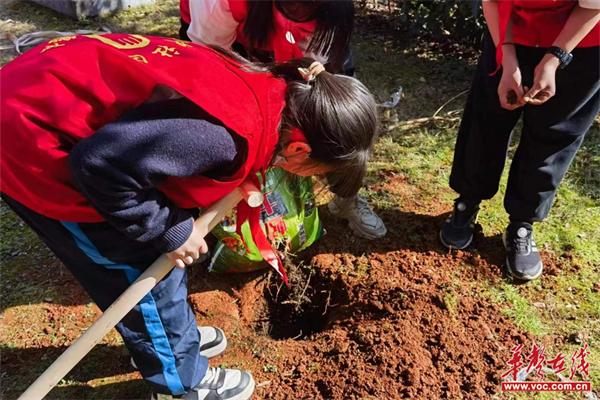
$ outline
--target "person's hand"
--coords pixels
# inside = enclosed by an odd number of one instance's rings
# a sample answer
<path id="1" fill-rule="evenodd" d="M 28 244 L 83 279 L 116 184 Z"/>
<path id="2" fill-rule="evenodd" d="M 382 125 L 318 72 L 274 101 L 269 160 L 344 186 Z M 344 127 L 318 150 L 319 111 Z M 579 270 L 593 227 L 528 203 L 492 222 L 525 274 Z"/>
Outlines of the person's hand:
<path id="1" fill-rule="evenodd" d="M 205 233 L 197 229 L 195 225 L 194 226 L 193 231 L 184 244 L 177 249 L 166 254 L 169 259 L 174 263 L 176 267 L 183 268 L 187 265 L 189 265 L 199 258 L 200 254 L 206 254 L 208 251 L 208 246 L 204 239 Z"/>
<path id="2" fill-rule="evenodd" d="M 554 56 L 550 54 L 547 54 L 536 67 L 534 73 L 534 79 L 532 88 L 525 93 L 524 98 L 525 102 L 534 105 L 540 105 L 544 103 L 554 96 L 556 92 L 556 72 L 561 62 Z"/>
<path id="3" fill-rule="evenodd" d="M 526 104 L 523 98 L 525 92 L 522 86 L 520 69 L 517 67 L 511 71 L 504 69 L 502 71 L 502 76 L 498 88 L 498 94 L 501 107 L 508 110 L 514 110 Z"/>
<path id="4" fill-rule="evenodd" d="M 505 51 L 503 59 L 502 76 L 498 88 L 498 94 L 501 107 L 508 110 L 513 110 L 526 104 L 523 98 L 525 92 L 522 86 L 522 75 L 515 55 L 513 46 L 505 46 Z"/>
<path id="5" fill-rule="evenodd" d="M 502 77 L 498 86 L 498 98 L 500 101 L 500 106 L 507 110 L 514 110 L 526 104 L 522 97 L 525 93 L 521 84 L 521 71 L 516 61 L 513 62 L 504 62 L 502 65 Z"/>

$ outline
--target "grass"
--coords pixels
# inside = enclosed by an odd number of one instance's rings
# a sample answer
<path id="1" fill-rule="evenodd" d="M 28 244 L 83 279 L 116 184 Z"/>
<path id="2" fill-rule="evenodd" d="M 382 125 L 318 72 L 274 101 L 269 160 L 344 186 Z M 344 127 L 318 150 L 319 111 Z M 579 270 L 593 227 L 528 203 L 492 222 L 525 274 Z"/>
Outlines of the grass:
<path id="1" fill-rule="evenodd" d="M 517 287 L 510 284 L 505 283 L 491 287 L 492 291 L 488 295 L 498 304 L 504 306 L 503 313 L 508 316 L 522 329 L 537 336 L 541 336 L 549 332 L 549 328 L 540 319 L 531 303 L 520 294 Z"/>
<path id="2" fill-rule="evenodd" d="M 452 314 L 455 314 L 460 301 L 460 298 L 454 290 L 450 290 L 444 294 L 443 301 L 444 305 L 448 311 Z"/>
<path id="3" fill-rule="evenodd" d="M 593 388 L 600 388 L 600 294 L 592 288 L 600 283 L 600 139 L 600 130 L 597 122 L 589 133 L 573 165 L 560 188 L 550 216 L 546 222 L 536 225 L 536 239 L 547 255 L 561 266 L 555 275 L 544 275 L 542 279 L 526 285 L 514 285 L 501 279 L 481 282 L 485 295 L 496 303 L 500 311 L 539 340 L 549 342 L 548 352 L 570 354 L 578 348 L 577 338 L 590 344 Z M 432 116 L 439 106 L 468 88 L 473 62 L 437 56 L 413 43 L 393 40 L 370 33 L 368 29 L 359 26 L 360 31 L 354 44 L 359 76 L 382 102 L 401 85 L 406 95 L 399 109 L 388 113 L 370 170 L 369 183 L 375 183 L 379 173 L 386 172 L 401 176 L 410 183 L 416 199 L 423 199 L 423 212 L 427 214 L 432 198 L 439 206 L 446 203 L 445 211 L 449 211 L 454 194 L 447 186 L 457 126 L 456 118 L 404 125 L 388 130 L 391 124 Z M 2 262 L 2 319 L 9 310 L 24 317 L 36 312 L 34 306 L 49 298 L 62 300 L 61 279 L 48 266 L 54 261 L 38 239 L 3 205 L 0 216 L 0 254 Z M 175 37 L 178 26 L 177 1 L 159 1 L 153 6 L 136 8 L 109 17 L 76 21 L 29 3 L 13 3 L 0 10 L 0 30 L 17 35 L 38 30 L 109 29 Z M 81 398 L 84 392 L 88 398 L 116 398 L 121 391 L 137 390 L 140 386 L 139 380 L 124 381 L 109 374 L 106 378 L 91 380 L 98 387 L 91 393 L 85 391 L 84 380 L 70 378 L 62 382 L 57 395 L 61 398 Z M 507 180 L 504 175 L 498 195 L 484 203 L 479 219 L 486 239 L 500 235 L 508 221 L 501 201 Z M 366 190 L 367 194 L 374 206 L 381 209 L 401 208 L 398 198 L 390 194 Z M 1 349 L 18 349 L 24 345 L 3 324 Z M 444 301 L 450 311 L 456 312 L 460 294 L 450 290 L 445 294 Z M 466 97 L 460 96 L 448 104 L 440 115 L 448 116 L 447 111 L 460 110 Z M 550 399 L 578 397 L 538 394 L 522 398 Z M 14 52 L 5 49 L 0 56 L 0 63 L 4 64 L 15 56 Z M 355 271 L 361 275 L 368 267 L 359 261 Z M 34 280 L 24 279 L 24 273 L 37 276 Z M 98 364 L 108 362 L 106 357 L 98 356 Z M 3 39 L 2 46 L 10 43 Z M 498 395 L 504 399 L 512 396 Z"/>

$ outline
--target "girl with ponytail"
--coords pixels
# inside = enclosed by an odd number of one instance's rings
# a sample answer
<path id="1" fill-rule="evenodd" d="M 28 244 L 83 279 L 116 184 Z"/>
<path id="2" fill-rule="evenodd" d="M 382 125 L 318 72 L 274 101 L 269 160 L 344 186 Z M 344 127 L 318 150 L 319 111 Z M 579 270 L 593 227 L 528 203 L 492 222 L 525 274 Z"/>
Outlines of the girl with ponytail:
<path id="1" fill-rule="evenodd" d="M 101 309 L 107 308 L 161 253 L 166 253 L 176 267 L 116 326 L 146 382 L 157 392 L 193 399 L 249 400 L 254 390 L 254 380 L 248 371 L 208 367 L 208 359 L 223 352 L 227 343 L 223 330 L 213 327 L 196 327 L 195 315 L 187 302 L 186 267 L 208 251 L 203 235 L 192 227 L 197 208 L 210 206 L 247 179 L 261 173 L 274 164 L 297 175 L 336 173 L 335 190 L 343 194 L 355 193 L 361 185 L 377 128 L 376 104 L 367 89 L 352 77 L 330 74 L 319 62 L 307 58 L 268 65 L 242 63 L 208 47 L 166 38 L 121 34 L 76 36 L 40 45 L 9 63 L 0 70 L 0 126 L 2 145 L 0 149 L 0 188 L 4 201 L 33 229 L 80 282 Z M 246 212 L 246 219 L 252 227 L 258 217 Z M 240 213 L 238 208 L 238 223 L 245 222 Z"/>

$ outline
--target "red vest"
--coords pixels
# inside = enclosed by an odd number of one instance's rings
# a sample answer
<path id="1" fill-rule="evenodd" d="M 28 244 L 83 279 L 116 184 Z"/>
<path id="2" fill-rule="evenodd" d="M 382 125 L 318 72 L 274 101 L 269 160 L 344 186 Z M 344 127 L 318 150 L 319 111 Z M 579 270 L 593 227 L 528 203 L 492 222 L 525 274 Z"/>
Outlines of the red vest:
<path id="1" fill-rule="evenodd" d="M 182 21 L 189 25 L 191 21 L 190 10 L 189 1 L 191 0 L 180 0 L 180 17 Z"/>
<path id="2" fill-rule="evenodd" d="M 536 47 L 550 47 L 563 28 L 572 11 L 577 4 L 577 0 L 498 0 L 499 14 L 500 38 L 501 43 L 505 41 L 506 29 L 510 19 L 512 22 L 512 42 L 522 45 Z M 600 46 L 600 22 L 589 33 L 576 47 L 589 47 Z M 502 58 L 502 46 L 497 47 L 497 61 L 500 66 Z"/>
<path id="3" fill-rule="evenodd" d="M 298 44 L 307 40 L 314 32 L 316 28 L 316 21 L 296 22 L 288 19 L 279 11 L 273 1 L 273 31 L 270 33 L 268 41 L 264 48 L 258 49 L 274 52 L 274 61 L 286 61 L 291 59 L 304 57 L 304 53 Z M 236 41 L 243 45 L 247 49 L 251 48 L 250 42 L 244 32 L 248 11 L 248 4 L 247 0 L 229 0 L 230 9 L 234 18 L 239 24 L 237 30 L 237 34 Z"/>
<path id="4" fill-rule="evenodd" d="M 246 140 L 248 145 L 247 160 L 234 175 L 225 181 L 219 181 L 200 176 L 187 178 L 169 178 L 159 189 L 177 205 L 185 208 L 206 207 L 227 194 L 247 178 L 265 170 L 271 160 L 279 136 L 278 131 L 286 86 L 285 82 L 269 74 L 245 72 L 233 61 L 203 46 L 173 39 L 123 34 L 62 37 L 38 46 L 4 66 L 0 71 L 0 125 L 2 143 L 0 155 L 0 190 L 34 211 L 53 219 L 80 222 L 97 222 L 103 219 L 73 184 L 68 162 L 69 149 L 81 139 L 93 134 L 99 128 L 149 99 L 157 87 L 169 87 L 189 99 Z"/>
<path id="5" fill-rule="evenodd" d="M 298 22 L 292 21 L 286 18 L 275 6 L 273 1 L 273 30 L 270 34 L 268 43 L 264 47 L 258 50 L 273 51 L 275 61 L 285 61 L 296 58 L 300 58 L 305 55 L 298 44 L 309 38 L 314 32 L 316 28 L 316 21 Z M 235 41 L 239 43 L 247 49 L 251 47 L 250 42 L 244 32 L 248 11 L 248 5 L 247 0 L 219 0 L 228 2 L 233 19 L 238 22 L 238 24 Z M 191 21 L 189 0 L 180 0 L 180 9 L 181 19 L 189 25 Z M 193 1 L 205 1 L 203 0 L 190 0 Z"/>
<path id="6" fill-rule="evenodd" d="M 528 46 L 550 47 L 563 28 L 572 11 L 577 4 L 577 0 L 513 0 L 512 21 L 512 30 L 513 42 Z M 591 47 L 600 45 L 600 24 L 596 24 L 595 28 L 578 44 L 578 47 Z"/>

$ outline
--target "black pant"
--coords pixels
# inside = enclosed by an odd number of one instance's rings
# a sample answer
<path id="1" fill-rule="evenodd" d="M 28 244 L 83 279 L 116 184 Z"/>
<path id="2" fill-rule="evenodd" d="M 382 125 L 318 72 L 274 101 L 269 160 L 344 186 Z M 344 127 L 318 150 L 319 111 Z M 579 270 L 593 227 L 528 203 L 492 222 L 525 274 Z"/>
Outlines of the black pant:
<path id="1" fill-rule="evenodd" d="M 180 24 L 179 35 L 180 39 L 187 41 L 191 41 L 191 40 L 187 34 L 187 31 L 189 27 L 189 24 L 187 23 L 182 19 L 180 19 Z"/>
<path id="2" fill-rule="evenodd" d="M 504 202 L 505 208 L 513 221 L 540 221 L 546 217 L 551 207 L 557 189 L 594 119 L 600 110 L 600 47 L 574 49 L 572 63 L 562 70 L 557 70 L 556 83 L 556 95 L 541 106 L 527 105 L 511 112 L 500 107 L 497 90 L 501 74 L 489 75 L 495 68 L 495 49 L 489 34 L 484 43 L 484 48 L 472 86 L 458 134 L 449 185 L 464 198 L 473 202 L 493 197 L 497 191 L 504 165 L 511 134 L 520 117 L 523 116 L 523 130 L 511 167 Z M 535 68 L 546 52 L 544 48 L 517 46 L 517 55 L 523 79 L 523 85 L 531 87 Z"/>

